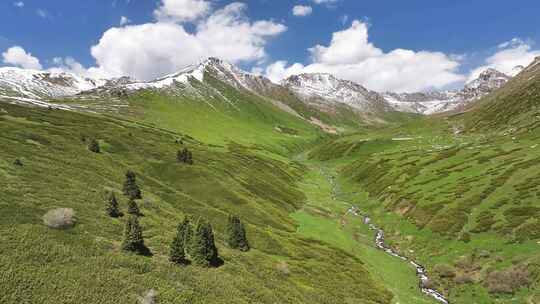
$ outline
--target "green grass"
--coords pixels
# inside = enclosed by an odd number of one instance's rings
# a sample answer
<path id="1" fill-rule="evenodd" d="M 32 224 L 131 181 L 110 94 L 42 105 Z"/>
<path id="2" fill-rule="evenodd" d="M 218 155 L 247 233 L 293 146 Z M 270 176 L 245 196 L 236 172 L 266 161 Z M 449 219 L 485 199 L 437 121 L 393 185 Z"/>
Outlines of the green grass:
<path id="1" fill-rule="evenodd" d="M 374 247 L 374 231 L 369 230 L 368 226 L 362 223 L 362 219 L 345 213 L 353 203 L 341 200 L 341 196 L 332 186 L 329 181 L 332 175 L 326 168 L 321 167 L 316 163 L 309 163 L 309 172 L 301 183 L 301 187 L 307 195 L 307 204 L 300 210 L 291 215 L 299 223 L 298 233 L 333 245 L 354 255 L 364 262 L 371 275 L 381 281 L 395 296 L 394 303 L 437 303 L 434 300 L 422 294 L 418 288 L 418 281 L 415 274 L 415 269 L 408 264 L 379 250 Z"/>
<path id="2" fill-rule="evenodd" d="M 475 282 L 467 284 L 457 284 L 451 279 L 439 278 L 435 271 L 435 284 L 448 292 L 452 303 L 518 303 L 528 301 L 538 294 L 538 284 L 539 236 L 536 232 L 539 207 L 538 203 L 540 186 L 538 175 L 540 160 L 536 152 L 539 133 L 533 132 L 516 135 L 513 139 L 507 136 L 486 137 L 482 134 L 455 136 L 445 129 L 450 128 L 443 120 L 429 129 L 421 129 L 423 121 L 417 121 L 394 130 L 388 129 L 334 139 L 313 149 L 309 155 L 314 160 L 325 161 L 326 166 L 335 167 L 340 173 L 339 182 L 342 186 L 348 201 L 354 201 L 387 231 L 389 241 L 403 253 L 416 258 L 432 270 L 439 265 L 455 265 L 461 258 L 473 256 L 483 251 L 489 252 L 489 258 L 475 260 L 474 270 L 456 267 L 458 274 L 471 274 Z M 530 289 L 517 290 L 515 295 L 489 294 L 484 283 L 487 274 L 496 269 L 506 269 L 513 264 L 529 264 L 531 284 Z M 471 236 L 471 242 L 462 241 L 465 233 Z M 410 137 L 410 140 L 394 140 L 399 137 Z"/>
<path id="3" fill-rule="evenodd" d="M 389 303 L 391 295 L 378 279 L 369 273 L 362 261 L 350 253 L 327 243 L 308 239 L 296 232 L 297 222 L 289 216 L 305 204 L 307 198 L 298 184 L 307 169 L 302 165 L 266 149 L 229 142 L 221 146 L 210 145 L 191 139 L 188 135 L 131 120 L 63 111 L 38 109 L 2 104 L 0 114 L 0 235 L 0 303 L 133 303 L 137 296 L 150 289 L 157 289 L 161 303 Z M 167 260 L 168 247 L 178 223 L 187 213 L 208 218 L 214 226 L 218 246 L 225 265 L 216 269 L 202 269 L 195 267 L 173 267 Z M 139 205 L 144 216 L 141 221 L 147 246 L 153 253 L 153 257 L 143 257 L 126 254 L 120 250 L 124 219 L 111 219 L 105 215 L 105 191 L 120 191 L 124 172 L 132 168 L 136 172 L 144 195 Z M 223 244 L 223 233 L 229 212 L 237 214 L 244 220 L 253 250 L 245 254 L 227 249 Z M 79 222 L 71 230 L 52 230 L 42 225 L 41 216 L 51 209 L 60 207 L 74 208 Z M 176 141 L 180 138 L 193 153 L 195 163 L 192 167 L 179 164 L 175 161 L 176 151 L 183 146 Z M 90 153 L 81 139 L 82 135 L 97 139 L 102 145 L 102 154 Z M 22 167 L 12 164 L 17 157 L 24 163 Z M 124 212 L 127 200 L 119 194 Z"/>

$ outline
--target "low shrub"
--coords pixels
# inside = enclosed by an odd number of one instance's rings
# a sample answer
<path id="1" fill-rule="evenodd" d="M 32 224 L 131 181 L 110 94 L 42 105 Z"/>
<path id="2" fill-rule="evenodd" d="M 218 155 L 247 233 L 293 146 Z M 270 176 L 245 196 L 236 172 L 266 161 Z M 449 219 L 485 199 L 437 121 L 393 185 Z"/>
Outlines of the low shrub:
<path id="1" fill-rule="evenodd" d="M 517 265 L 503 271 L 494 271 L 489 273 L 486 278 L 485 283 L 486 287 L 490 293 L 502 293 L 513 294 L 520 288 L 528 286 L 531 282 L 530 274 L 526 265 Z"/>
<path id="2" fill-rule="evenodd" d="M 145 295 L 141 297 L 140 295 L 138 298 L 138 300 L 139 304 L 156 304 L 157 302 L 157 297 L 158 293 L 154 289 L 150 289 L 152 290 L 147 291 Z"/>
<path id="3" fill-rule="evenodd" d="M 76 221 L 75 214 L 74 210 L 70 208 L 57 208 L 59 209 L 54 209 L 47 212 L 43 217 L 43 221 L 45 225 L 51 228 L 58 229 L 64 229 L 69 228 L 75 225 Z"/>

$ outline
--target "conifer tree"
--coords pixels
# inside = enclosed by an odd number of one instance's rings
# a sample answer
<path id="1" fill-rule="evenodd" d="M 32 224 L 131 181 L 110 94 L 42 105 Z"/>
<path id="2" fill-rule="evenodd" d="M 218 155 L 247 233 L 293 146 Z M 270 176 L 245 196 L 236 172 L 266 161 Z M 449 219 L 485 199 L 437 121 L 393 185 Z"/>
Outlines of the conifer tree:
<path id="1" fill-rule="evenodd" d="M 99 144 L 95 139 L 91 139 L 88 145 L 89 152 L 90 151 L 96 153 L 100 153 L 100 148 Z"/>
<path id="2" fill-rule="evenodd" d="M 180 238 L 185 249 L 186 254 L 187 253 L 191 252 L 190 251 L 191 240 L 193 232 L 192 224 L 189 216 L 186 216 L 182 222 L 179 225 L 177 229 L 177 233 Z"/>
<path id="3" fill-rule="evenodd" d="M 140 199 L 142 198 L 140 189 L 136 182 L 136 176 L 134 172 L 130 170 L 129 169 L 126 173 L 126 179 L 123 186 L 123 193 L 131 199 Z"/>
<path id="4" fill-rule="evenodd" d="M 178 151 L 177 154 L 177 161 L 183 163 L 192 165 L 193 163 L 193 159 L 192 152 L 185 148 L 183 149 Z"/>
<path id="5" fill-rule="evenodd" d="M 109 216 L 115 218 L 120 217 L 121 215 L 121 211 L 120 211 L 118 202 L 114 193 L 115 192 L 110 192 L 109 198 L 108 198 L 106 211 Z"/>
<path id="6" fill-rule="evenodd" d="M 138 216 L 140 215 L 140 210 L 137 204 L 134 199 L 130 198 L 128 202 L 128 214 Z"/>
<path id="7" fill-rule="evenodd" d="M 229 216 L 226 231 L 226 241 L 229 247 L 233 249 L 237 249 L 241 251 L 249 251 L 250 247 L 247 239 L 245 229 L 239 217 L 237 216 Z"/>
<path id="8" fill-rule="evenodd" d="M 126 223 L 124 235 L 124 240 L 122 244 L 122 249 L 125 251 L 136 252 L 141 253 L 146 249 L 144 242 L 141 225 L 140 227 L 138 216 L 130 215 Z"/>
<path id="9" fill-rule="evenodd" d="M 186 250 L 187 240 L 191 231 L 191 225 L 189 219 L 186 217 L 183 222 L 179 224 L 177 229 L 176 234 L 171 245 L 170 251 L 170 255 L 169 260 L 176 264 L 184 264 L 187 262 L 186 257 Z"/>
<path id="10" fill-rule="evenodd" d="M 211 224 L 205 220 L 199 219 L 195 228 L 192 239 L 191 244 L 191 257 L 194 263 L 199 266 L 205 267 L 209 267 L 215 265 L 218 261 L 218 251 L 215 245 L 213 232 Z"/>

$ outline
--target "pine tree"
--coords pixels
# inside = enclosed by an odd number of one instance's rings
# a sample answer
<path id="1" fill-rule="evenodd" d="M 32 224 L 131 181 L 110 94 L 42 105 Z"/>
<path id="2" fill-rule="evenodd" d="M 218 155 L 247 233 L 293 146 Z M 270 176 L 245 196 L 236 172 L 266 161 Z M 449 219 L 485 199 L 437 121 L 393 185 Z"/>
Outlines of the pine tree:
<path id="1" fill-rule="evenodd" d="M 199 219 L 195 228 L 191 243 L 191 257 L 193 261 L 196 265 L 204 267 L 209 267 L 217 264 L 218 258 L 218 251 L 215 245 L 213 232 L 211 224 L 205 220 Z"/>
<path id="2" fill-rule="evenodd" d="M 177 232 L 175 236 L 171 245 L 170 251 L 170 255 L 169 260 L 176 264 L 184 264 L 187 262 L 186 257 L 186 246 L 188 245 L 188 241 L 191 233 L 191 225 L 189 219 L 186 217 L 183 222 L 178 225 Z"/>
<path id="3" fill-rule="evenodd" d="M 137 204 L 134 199 L 130 198 L 128 202 L 128 214 L 138 216 L 140 215 L 140 210 Z"/>
<path id="4" fill-rule="evenodd" d="M 146 249 L 144 242 L 141 225 L 140 227 L 138 216 L 130 215 L 126 223 L 124 235 L 124 240 L 122 244 L 122 250 L 141 253 Z"/>
<path id="5" fill-rule="evenodd" d="M 245 229 L 241 221 L 238 216 L 229 216 L 228 221 L 226 232 L 226 241 L 229 247 L 233 249 L 237 249 L 241 251 L 249 251 L 250 247 L 247 239 Z"/>
<path id="6" fill-rule="evenodd" d="M 183 149 L 178 151 L 177 154 L 177 161 L 183 163 L 192 165 L 193 163 L 193 159 L 192 152 L 185 148 Z"/>
<path id="7" fill-rule="evenodd" d="M 121 211 L 120 211 L 118 202 L 114 193 L 115 192 L 111 192 L 108 199 L 107 204 L 108 204 L 106 210 L 107 214 L 111 217 L 116 218 L 121 216 Z"/>
<path id="8" fill-rule="evenodd" d="M 130 170 L 129 169 L 126 173 L 126 179 L 123 186 L 123 193 L 131 199 L 140 199 L 142 198 L 141 191 L 139 187 L 136 182 L 136 176 L 134 172 Z"/>
<path id="9" fill-rule="evenodd" d="M 95 139 L 91 139 L 88 145 L 89 152 L 90 151 L 96 153 L 100 153 L 100 148 L 99 144 Z"/>

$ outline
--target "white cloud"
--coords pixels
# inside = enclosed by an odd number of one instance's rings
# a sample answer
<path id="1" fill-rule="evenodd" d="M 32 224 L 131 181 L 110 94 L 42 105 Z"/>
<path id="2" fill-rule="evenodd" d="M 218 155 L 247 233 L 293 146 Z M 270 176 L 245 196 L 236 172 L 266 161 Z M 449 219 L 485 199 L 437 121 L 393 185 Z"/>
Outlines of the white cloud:
<path id="1" fill-rule="evenodd" d="M 48 12 L 46 10 L 42 9 L 37 9 L 36 12 L 37 15 L 42 18 L 48 18 L 50 16 Z"/>
<path id="2" fill-rule="evenodd" d="M 97 45 L 92 47 L 91 54 L 96 60 L 98 66 L 89 69 L 89 74 L 109 77 L 126 75 L 143 80 L 148 80 L 174 72 L 205 57 L 214 56 L 233 62 L 263 60 L 266 56 L 265 48 L 268 38 L 278 35 L 287 29 L 284 25 L 270 21 L 263 20 L 252 22 L 245 16 L 246 5 L 241 3 L 232 3 L 198 21 L 193 32 L 188 32 L 181 24 L 170 22 L 157 22 L 138 25 L 130 25 L 120 28 L 111 28 L 104 33 Z"/>
<path id="3" fill-rule="evenodd" d="M 184 22 L 189 21 L 193 21 L 208 14 L 211 8 L 210 2 L 203 0 L 162 0 L 159 8 L 154 11 L 154 15 L 158 21 L 163 21 Z"/>
<path id="4" fill-rule="evenodd" d="M 331 42 L 329 46 L 316 45 L 315 47 L 309 49 L 312 55 L 314 62 L 322 62 L 328 64 L 340 64 L 360 62 L 368 58 L 375 57 L 382 55 L 382 51 L 368 41 L 368 24 L 358 21 L 354 21 L 351 27 L 345 30 L 333 33 Z"/>
<path id="5" fill-rule="evenodd" d="M 313 10 L 311 6 L 299 5 L 297 5 L 293 7 L 292 11 L 294 16 L 307 16 L 311 14 Z"/>
<path id="6" fill-rule="evenodd" d="M 41 70 L 42 68 L 38 58 L 34 57 L 31 53 L 27 53 L 22 47 L 18 46 L 13 46 L 6 51 L 2 53 L 3 58 L 3 62 L 6 64 L 12 65 L 20 67 L 27 69 L 34 69 Z"/>
<path id="7" fill-rule="evenodd" d="M 312 59 L 312 63 L 306 66 L 296 63 L 289 66 L 283 61 L 276 62 L 268 66 L 265 73 L 267 77 L 276 82 L 289 76 L 301 73 L 313 73 L 317 72 L 334 74 L 336 77 L 357 82 L 371 89 L 381 91 L 418 91 L 436 88 L 441 88 L 464 80 L 464 76 L 456 73 L 460 63 L 444 53 L 425 51 L 415 51 L 403 49 L 398 49 L 385 53 L 368 41 L 368 24 L 355 20 L 350 28 L 334 33 L 328 46 L 318 45 L 309 49 Z"/>
<path id="8" fill-rule="evenodd" d="M 125 16 L 121 16 L 120 21 L 120 26 L 123 26 L 132 22 L 131 21 L 129 18 Z"/>
<path id="9" fill-rule="evenodd" d="M 516 38 L 498 45 L 499 51 L 498 51 L 486 59 L 484 65 L 472 70 L 468 78 L 468 81 L 472 81 L 478 77 L 480 73 L 489 68 L 493 68 L 508 75 L 514 76 L 515 72 L 514 68 L 518 66 L 528 66 L 533 61 L 536 56 L 540 56 L 540 50 L 533 50 L 531 43 L 528 43 L 518 38 Z"/>
<path id="10" fill-rule="evenodd" d="M 340 0 L 312 0 L 314 3 L 319 4 L 332 4 L 337 2 Z"/>
<path id="11" fill-rule="evenodd" d="M 47 70 L 53 72 L 67 72 L 82 76 L 90 76 L 88 71 L 81 63 L 77 62 L 74 58 L 70 57 L 63 58 L 59 57 L 53 58 L 53 62 L 55 66 Z"/>
<path id="12" fill-rule="evenodd" d="M 13 4 L 15 7 L 19 7 L 20 8 L 24 7 L 24 5 L 25 5 L 23 1 L 16 1 L 18 2 L 14 2 Z"/>

